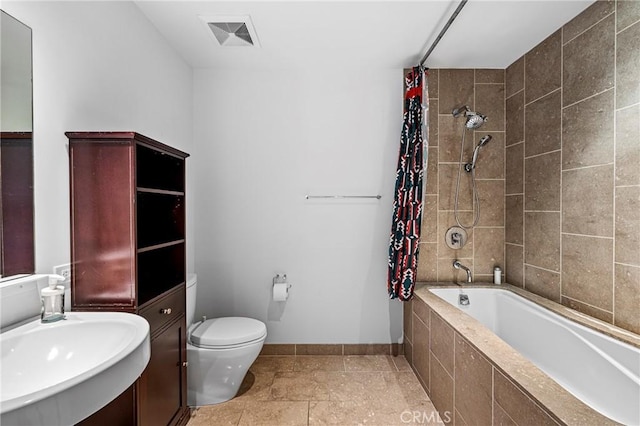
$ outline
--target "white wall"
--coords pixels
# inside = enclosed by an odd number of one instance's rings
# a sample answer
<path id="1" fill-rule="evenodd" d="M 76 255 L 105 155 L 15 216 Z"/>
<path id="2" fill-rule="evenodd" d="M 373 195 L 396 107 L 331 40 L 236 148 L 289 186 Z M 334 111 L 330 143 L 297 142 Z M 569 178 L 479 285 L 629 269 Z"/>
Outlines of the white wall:
<path id="1" fill-rule="evenodd" d="M 195 219 L 197 225 L 195 270 L 199 278 L 197 314 L 251 316 L 267 322 L 270 343 L 385 343 L 401 341 L 402 307 L 400 302 L 388 300 L 386 289 L 387 253 L 390 227 L 392 198 L 402 116 L 402 70 L 360 69 L 307 69 L 303 70 L 226 71 L 200 70 L 194 71 L 194 139 L 198 150 L 191 163 L 194 169 Z M 272 277 L 279 272 L 285 272 L 293 285 L 288 302 L 276 304 L 270 300 Z M 381 201 L 305 201 L 305 194 L 382 194 Z"/>
<path id="2" fill-rule="evenodd" d="M 188 161 L 188 267 L 199 274 L 198 314 L 215 315 L 248 315 L 267 321 L 270 342 L 321 343 L 384 343 L 401 341 L 402 309 L 400 302 L 388 300 L 386 290 L 387 249 L 394 178 L 401 124 L 402 70 L 377 70 L 373 69 L 238 71 L 190 70 L 131 2 L 3 2 L 3 9 L 33 28 L 36 237 L 36 272 L 50 273 L 52 266 L 69 261 L 68 159 L 65 130 L 134 130 L 193 154 Z M 271 278 L 278 272 L 286 272 L 293 286 L 290 299 L 284 305 L 270 302 Z M 335 202 L 304 201 L 305 194 L 382 194 L 381 201 Z"/>
<path id="3" fill-rule="evenodd" d="M 67 142 L 64 132 L 78 130 L 133 130 L 188 152 L 192 149 L 192 71 L 171 48 L 132 2 L 13 2 L 2 1 L 3 9 L 33 29 L 34 128 L 35 152 L 35 197 L 36 273 L 50 273 L 54 265 L 70 262 L 69 185 Z M 188 230 L 190 245 L 188 249 L 189 259 L 193 259 L 193 229 Z"/>

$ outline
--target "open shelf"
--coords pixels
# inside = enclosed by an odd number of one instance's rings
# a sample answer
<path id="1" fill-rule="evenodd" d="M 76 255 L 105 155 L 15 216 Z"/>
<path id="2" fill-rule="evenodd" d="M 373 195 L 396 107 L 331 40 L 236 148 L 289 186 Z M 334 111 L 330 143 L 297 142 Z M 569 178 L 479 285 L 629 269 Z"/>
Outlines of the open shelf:
<path id="1" fill-rule="evenodd" d="M 137 192 L 137 240 L 138 248 L 142 248 L 170 242 L 183 239 L 185 238 L 185 211 L 184 204 L 185 200 L 183 195 L 175 195 L 152 192 Z"/>
<path id="2" fill-rule="evenodd" d="M 156 189 L 180 192 L 184 192 L 184 161 L 180 158 L 168 153 L 149 148 L 143 145 L 136 144 L 136 170 L 137 186 L 143 188 Z"/>
<path id="3" fill-rule="evenodd" d="M 174 195 L 183 195 L 186 194 L 182 191 L 176 191 L 166 190 L 151 188 L 137 187 L 137 191 L 140 193 L 153 193 L 157 194 Z"/>
<path id="4" fill-rule="evenodd" d="M 140 248 L 136 251 L 139 253 L 144 253 L 144 252 L 156 250 L 162 248 L 169 247 L 173 245 L 180 244 L 184 243 L 186 241 L 183 239 L 179 239 L 181 240 L 177 240 L 168 242 Z"/>
<path id="5" fill-rule="evenodd" d="M 138 253 L 138 304 L 141 305 L 170 289 L 184 282 L 185 272 L 185 243 L 180 243 L 153 250 L 146 251 Z"/>

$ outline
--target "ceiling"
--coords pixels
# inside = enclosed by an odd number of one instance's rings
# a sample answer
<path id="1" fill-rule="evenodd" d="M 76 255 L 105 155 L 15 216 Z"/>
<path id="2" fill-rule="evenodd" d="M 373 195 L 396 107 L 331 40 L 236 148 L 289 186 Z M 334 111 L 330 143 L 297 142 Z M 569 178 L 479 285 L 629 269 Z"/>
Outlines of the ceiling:
<path id="1" fill-rule="evenodd" d="M 368 1 L 309 1 L 305 0 L 275 1 L 143 1 L 134 2 L 186 62 L 194 68 L 243 69 L 251 68 L 268 69 L 315 67 L 341 67 L 406 68 L 417 64 L 458 5 L 458 0 Z M 505 68 L 591 4 L 595 0 L 469 0 L 466 5 L 426 62 L 426 66 L 437 68 Z M 261 47 L 221 47 L 206 24 L 199 16 L 219 16 L 250 15 Z"/>

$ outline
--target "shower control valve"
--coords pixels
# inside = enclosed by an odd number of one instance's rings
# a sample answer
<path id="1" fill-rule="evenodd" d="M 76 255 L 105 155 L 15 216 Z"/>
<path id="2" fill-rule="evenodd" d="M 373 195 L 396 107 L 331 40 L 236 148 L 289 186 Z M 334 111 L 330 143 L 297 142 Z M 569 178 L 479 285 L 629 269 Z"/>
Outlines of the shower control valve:
<path id="1" fill-rule="evenodd" d="M 460 249 L 465 245 L 468 237 L 466 232 L 462 227 L 455 226 L 448 229 L 445 236 L 445 241 L 448 247 L 455 250 Z"/>

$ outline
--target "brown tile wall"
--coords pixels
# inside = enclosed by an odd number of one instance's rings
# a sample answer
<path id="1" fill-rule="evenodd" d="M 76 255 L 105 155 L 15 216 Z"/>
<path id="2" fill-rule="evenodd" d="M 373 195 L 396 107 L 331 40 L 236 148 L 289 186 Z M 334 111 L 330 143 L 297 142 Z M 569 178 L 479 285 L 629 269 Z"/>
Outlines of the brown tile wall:
<path id="1" fill-rule="evenodd" d="M 473 270 L 475 281 L 490 281 L 493 265 L 503 266 L 507 282 L 640 334 L 640 196 L 640 39 L 640 2 L 599 0 L 504 70 L 468 69 L 430 69 L 429 158 L 427 171 L 426 200 L 421 234 L 418 281 L 448 281 L 464 279 L 461 272 L 452 268 L 453 259 L 459 259 Z M 469 241 L 462 250 L 451 250 L 443 243 L 446 230 L 455 224 L 453 207 L 462 120 L 452 118 L 451 110 L 464 104 L 489 116 L 489 121 L 478 131 L 467 133 L 466 150 L 468 155 L 482 135 L 491 134 L 494 138 L 481 152 L 477 174 L 482 210 L 479 226 L 469 233 Z M 462 180 L 460 201 L 462 222 L 472 221 L 472 199 L 467 178 Z"/>
<path id="2" fill-rule="evenodd" d="M 505 97 L 504 70 L 486 69 L 431 69 L 429 77 L 429 143 L 425 208 L 421 233 L 418 281 L 442 281 L 465 280 L 463 274 L 452 267 L 453 260 L 458 259 L 472 269 L 475 281 L 492 281 L 493 267 L 497 265 L 504 269 L 505 201 L 505 125 Z M 472 151 L 482 136 L 489 134 L 494 138 L 480 151 L 476 176 L 476 180 L 480 198 L 481 214 L 478 226 L 473 230 L 468 230 L 468 242 L 461 250 L 452 250 L 447 247 L 444 240 L 447 229 L 456 224 L 453 212 L 457 174 L 459 166 L 460 145 L 465 119 L 452 117 L 452 109 L 468 104 L 474 110 L 488 116 L 489 121 L 476 131 L 467 131 L 465 137 L 465 162 L 470 161 Z M 473 203 L 468 174 L 463 172 L 459 199 L 460 213 L 459 218 L 466 225 L 473 220 Z"/>
<path id="3" fill-rule="evenodd" d="M 547 298 L 640 334 L 640 151 L 640 2 L 604 0 L 595 3 L 512 64 L 506 70 L 505 201 L 506 221 L 505 244 L 507 281 Z"/>

